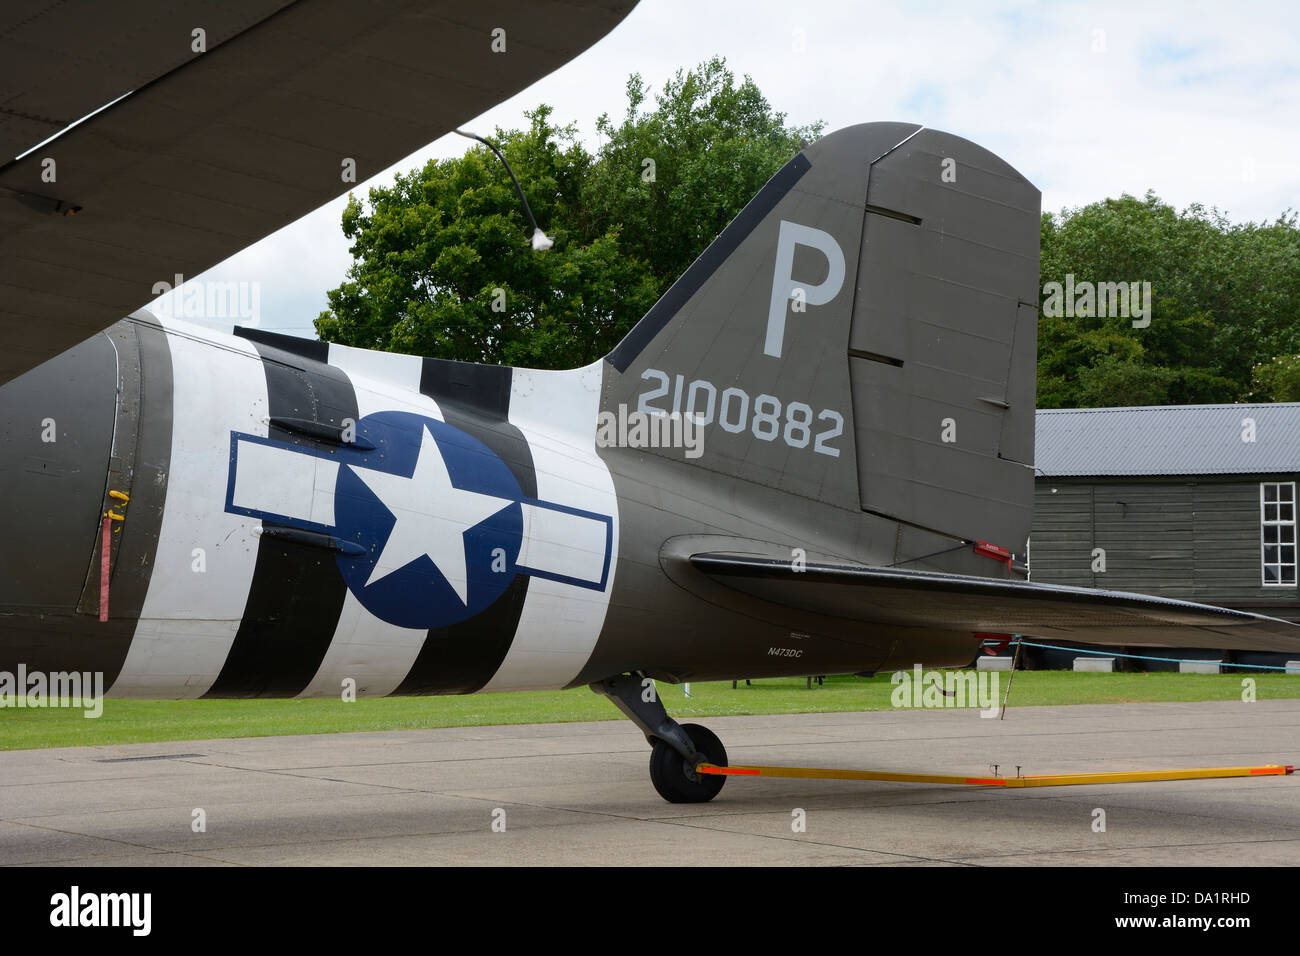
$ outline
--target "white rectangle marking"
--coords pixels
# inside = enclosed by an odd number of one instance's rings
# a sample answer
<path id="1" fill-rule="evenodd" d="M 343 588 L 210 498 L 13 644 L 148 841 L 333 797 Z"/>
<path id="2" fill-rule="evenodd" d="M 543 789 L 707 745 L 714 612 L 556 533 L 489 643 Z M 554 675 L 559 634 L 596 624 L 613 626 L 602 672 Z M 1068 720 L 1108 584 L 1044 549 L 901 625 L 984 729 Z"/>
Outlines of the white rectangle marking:
<path id="1" fill-rule="evenodd" d="M 604 575 L 609 526 L 606 521 L 530 504 L 523 503 L 525 537 L 517 563 L 523 568 L 552 577 L 570 578 L 598 585 Z"/>
<path id="2" fill-rule="evenodd" d="M 232 495 L 232 505 L 237 508 L 268 515 L 333 527 L 335 518 L 333 490 L 337 476 L 338 462 L 321 458 L 307 451 L 301 452 L 280 446 L 239 439 L 236 446 L 235 483 Z"/>

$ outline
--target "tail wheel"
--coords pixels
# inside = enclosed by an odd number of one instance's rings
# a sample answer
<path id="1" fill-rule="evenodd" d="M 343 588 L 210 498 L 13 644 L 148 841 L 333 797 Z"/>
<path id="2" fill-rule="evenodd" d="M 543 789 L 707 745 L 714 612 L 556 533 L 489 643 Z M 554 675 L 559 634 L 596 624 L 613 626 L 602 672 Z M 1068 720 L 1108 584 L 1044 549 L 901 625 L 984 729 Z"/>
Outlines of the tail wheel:
<path id="1" fill-rule="evenodd" d="M 713 799 L 721 790 L 726 780 L 726 776 L 694 773 L 680 753 L 663 741 L 655 740 L 650 758 L 650 776 L 656 791 L 667 801 L 673 803 L 702 803 Z M 684 724 L 681 729 L 685 732 L 705 761 L 720 766 L 727 766 L 727 754 L 722 742 L 714 733 L 701 725 Z"/>

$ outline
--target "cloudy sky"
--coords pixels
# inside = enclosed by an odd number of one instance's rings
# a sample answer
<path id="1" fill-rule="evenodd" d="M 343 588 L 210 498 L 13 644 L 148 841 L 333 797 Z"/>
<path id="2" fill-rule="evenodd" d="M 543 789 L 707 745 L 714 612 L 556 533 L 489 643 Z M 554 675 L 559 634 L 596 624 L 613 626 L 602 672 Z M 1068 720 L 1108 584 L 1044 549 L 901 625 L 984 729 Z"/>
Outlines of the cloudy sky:
<path id="1" fill-rule="evenodd" d="M 858 0 L 750 0 L 706 3 L 699 0 L 643 0 L 621 25 L 584 55 L 464 127 L 482 133 L 525 125 L 523 111 L 543 102 L 555 107 L 554 122 L 577 122 L 591 151 L 598 147 L 593 123 L 602 112 L 623 115 L 627 74 L 638 71 L 656 91 L 675 72 L 721 54 L 737 75 L 748 74 L 792 125 L 824 120 L 828 130 L 866 121 L 895 120 L 921 123 L 972 139 L 1007 160 L 1042 190 L 1044 209 L 1053 210 L 1149 189 L 1180 208 L 1194 201 L 1221 209 L 1234 221 L 1271 221 L 1288 208 L 1300 208 L 1300 18 L 1292 3 L 1257 0 L 1132 2 L 862 2 Z M 202 279 L 259 283 L 260 327 L 312 336 L 311 322 L 326 305 L 325 291 L 341 283 L 351 258 L 338 222 L 346 197 L 341 197 L 211 269 Z M 460 155 L 469 143 L 449 134 L 355 189 L 359 195 L 432 158 Z"/>

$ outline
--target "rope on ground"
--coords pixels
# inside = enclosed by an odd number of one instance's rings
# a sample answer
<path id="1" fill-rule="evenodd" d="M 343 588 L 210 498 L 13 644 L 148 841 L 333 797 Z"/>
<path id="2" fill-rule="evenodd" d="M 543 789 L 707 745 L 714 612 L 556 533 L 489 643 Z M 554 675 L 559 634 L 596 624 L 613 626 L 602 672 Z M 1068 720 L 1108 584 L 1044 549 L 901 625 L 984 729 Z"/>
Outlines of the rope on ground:
<path id="1" fill-rule="evenodd" d="M 1009 642 L 1001 641 L 984 641 L 982 646 L 996 646 L 1008 643 L 1017 644 L 1017 656 L 1020 645 L 1037 648 L 1059 650 L 1109 657 L 1120 657 L 1140 660 L 1176 663 L 1215 663 L 1214 661 L 1199 658 L 1183 659 L 1132 654 L 1103 650 L 1096 650 L 1032 642 L 1016 638 Z M 1223 666 L 1249 669 L 1283 671 L 1289 673 L 1298 673 L 1294 667 L 1290 668 L 1283 665 L 1267 665 L 1236 663 L 1227 663 Z"/>

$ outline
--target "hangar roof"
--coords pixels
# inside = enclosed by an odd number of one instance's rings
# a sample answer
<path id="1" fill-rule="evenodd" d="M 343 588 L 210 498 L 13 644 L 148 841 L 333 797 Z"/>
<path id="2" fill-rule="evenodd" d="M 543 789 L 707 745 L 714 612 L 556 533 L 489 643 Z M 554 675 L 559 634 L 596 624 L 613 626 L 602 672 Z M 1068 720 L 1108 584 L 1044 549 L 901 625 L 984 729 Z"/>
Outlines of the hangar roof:
<path id="1" fill-rule="evenodd" d="M 1135 476 L 1300 473 L 1300 403 L 1252 404 L 1039 410 L 1036 416 L 1036 474 L 1041 477 L 1098 476 Z M 1250 427 L 1246 419 L 1254 420 L 1253 441 L 1248 440 Z"/>

